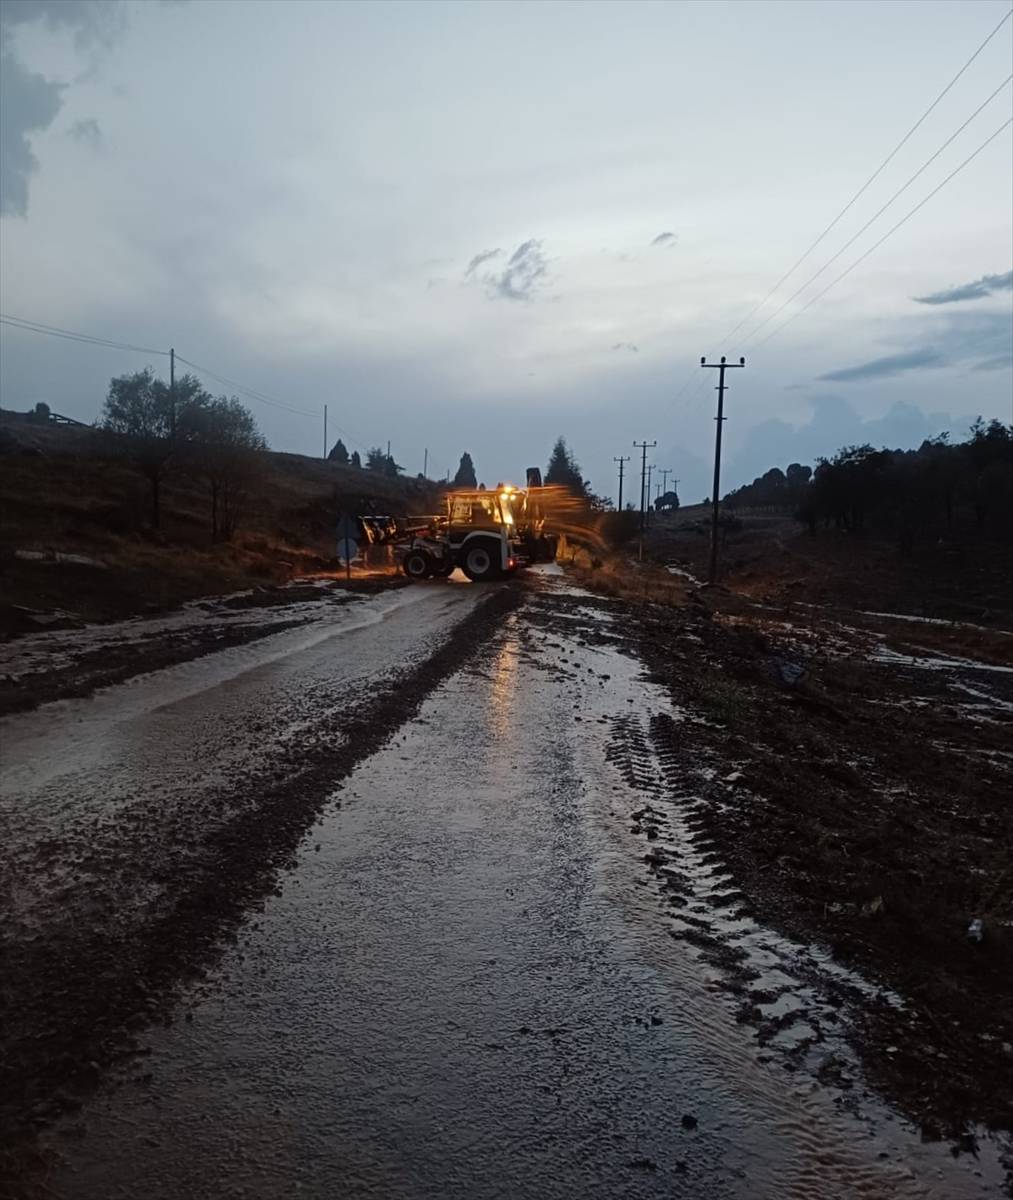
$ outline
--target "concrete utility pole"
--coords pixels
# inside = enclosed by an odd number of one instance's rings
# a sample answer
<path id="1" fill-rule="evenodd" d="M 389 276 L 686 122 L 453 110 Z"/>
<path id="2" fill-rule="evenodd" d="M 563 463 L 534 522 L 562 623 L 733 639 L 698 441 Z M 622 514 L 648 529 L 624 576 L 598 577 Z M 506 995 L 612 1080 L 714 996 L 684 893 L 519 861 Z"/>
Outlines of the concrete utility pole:
<path id="1" fill-rule="evenodd" d="M 323 405 L 323 430 L 324 440 L 323 455 L 325 461 L 328 455 L 328 441 L 327 432 L 328 408 L 326 404 Z"/>
<path id="2" fill-rule="evenodd" d="M 174 348 L 170 348 L 170 429 L 171 437 L 175 440 L 176 432 L 176 407 L 175 384 L 175 353 Z"/>
<path id="3" fill-rule="evenodd" d="M 645 486 L 647 475 L 646 453 L 648 448 L 654 448 L 657 444 L 655 440 L 650 443 L 644 442 L 640 443 L 634 442 L 633 446 L 642 450 L 641 488 L 640 495 L 640 526 L 638 558 L 643 561 L 643 538 L 645 523 Z"/>
<path id="4" fill-rule="evenodd" d="M 662 494 L 667 493 L 667 479 L 669 475 L 673 473 L 671 469 L 659 469 L 659 472 L 662 476 L 662 486 L 661 484 Z"/>
<path id="5" fill-rule="evenodd" d="M 647 467 L 646 494 L 645 517 L 645 525 L 650 526 L 651 494 L 651 481 L 654 465 L 652 464 Z"/>
<path id="6" fill-rule="evenodd" d="M 428 456 L 428 450 L 427 446 L 424 450 L 424 459 L 423 478 L 426 478 L 427 474 Z"/>
<path id="7" fill-rule="evenodd" d="M 618 500 L 617 511 L 623 511 L 623 490 L 624 468 L 624 463 L 630 460 L 630 456 L 614 456 L 613 461 L 619 463 L 618 482 Z"/>
<path id="8" fill-rule="evenodd" d="M 745 359 L 741 356 L 738 363 L 728 363 L 723 355 L 718 363 L 707 363 L 706 358 L 701 357 L 701 367 L 719 369 L 718 400 L 716 423 L 716 436 L 712 504 L 712 531 L 709 576 L 709 583 L 713 585 L 717 579 L 719 515 L 720 462 L 723 420 L 727 419 L 723 416 L 723 402 L 725 389 L 725 370 L 745 367 Z"/>

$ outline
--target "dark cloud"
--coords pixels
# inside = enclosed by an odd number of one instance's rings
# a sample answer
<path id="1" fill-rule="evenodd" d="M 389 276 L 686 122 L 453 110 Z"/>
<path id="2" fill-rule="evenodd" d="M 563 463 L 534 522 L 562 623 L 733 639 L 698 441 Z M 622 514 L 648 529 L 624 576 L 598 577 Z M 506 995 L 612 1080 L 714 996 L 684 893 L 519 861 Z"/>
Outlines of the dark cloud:
<path id="1" fill-rule="evenodd" d="M 495 249 L 483 251 L 475 255 L 470 262 L 465 272 L 465 277 L 471 277 L 481 265 L 495 257 L 501 253 L 500 247 Z"/>
<path id="2" fill-rule="evenodd" d="M 51 29 L 65 28 L 74 31 L 76 43 L 81 47 L 96 41 L 110 43 L 125 27 L 125 6 L 110 0 L 4 0 L 0 7 L 0 24 L 5 35 L 16 25 L 42 21 Z"/>
<path id="3" fill-rule="evenodd" d="M 623 350 L 635 353 L 638 353 L 638 346 L 629 342 L 619 342 L 614 344 L 611 348 L 614 351 L 623 351 Z"/>
<path id="4" fill-rule="evenodd" d="M 940 367 L 946 364 L 946 358 L 936 351 L 926 348 L 883 357 L 853 367 L 836 370 L 817 377 L 819 381 L 854 382 L 895 376 L 911 370 Z"/>
<path id="5" fill-rule="evenodd" d="M 68 131 L 68 135 L 72 138 L 89 146 L 94 149 L 100 148 L 103 140 L 101 130 L 97 120 L 93 118 L 88 118 L 76 122 Z"/>
<path id="6" fill-rule="evenodd" d="M 657 246 L 673 244 L 677 239 L 675 234 L 669 231 L 665 231 L 656 236 L 651 243 L 652 246 Z"/>
<path id="7" fill-rule="evenodd" d="M 38 167 L 30 137 L 49 128 L 61 107 L 65 85 L 29 71 L 13 46 L 13 32 L 17 26 L 42 20 L 51 29 L 64 28 L 73 30 L 79 48 L 98 40 L 108 45 L 125 24 L 125 7 L 106 0 L 4 0 L 0 5 L 0 150 L 0 215 L 26 216 L 28 209 L 29 179 Z"/>
<path id="8" fill-rule="evenodd" d="M 47 129 L 60 109 L 62 86 L 29 71 L 14 54 L 4 54 L 0 60 L 0 215 L 26 216 L 28 206 L 28 181 L 39 165 L 29 142 L 29 134 Z"/>
<path id="9" fill-rule="evenodd" d="M 982 298 L 986 297 L 994 292 L 1013 290 L 1013 270 L 1003 275 L 986 275 L 975 281 L 940 291 L 926 296 L 913 298 L 919 303 L 930 305 L 941 305 Z"/>
<path id="10" fill-rule="evenodd" d="M 516 249 L 502 272 L 485 275 L 484 280 L 493 295 L 512 300 L 530 300 L 548 273 L 548 261 L 544 254 L 541 241 L 537 239 L 529 239 Z"/>

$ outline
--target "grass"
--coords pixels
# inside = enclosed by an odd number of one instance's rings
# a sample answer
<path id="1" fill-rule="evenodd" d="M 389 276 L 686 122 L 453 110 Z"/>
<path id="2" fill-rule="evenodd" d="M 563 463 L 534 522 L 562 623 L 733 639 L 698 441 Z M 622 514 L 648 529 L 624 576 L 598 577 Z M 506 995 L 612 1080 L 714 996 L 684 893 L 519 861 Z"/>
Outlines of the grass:
<path id="1" fill-rule="evenodd" d="M 161 529 L 150 528 L 148 483 L 115 444 L 92 429 L 37 426 L 4 418 L 4 427 L 30 450 L 4 453 L 0 473 L 0 580 L 6 605 L 66 609 L 89 619 L 113 618 L 198 597 L 271 583 L 334 566 L 333 530 L 338 511 L 416 514 L 434 510 L 437 485 L 409 479 L 389 479 L 371 473 L 297 455 L 268 452 L 261 461 L 262 470 L 231 542 L 214 544 L 210 538 L 209 499 L 203 482 L 180 472 L 168 474 L 163 487 Z M 17 550 L 72 553 L 98 558 L 105 569 L 23 562 L 14 556 Z"/>

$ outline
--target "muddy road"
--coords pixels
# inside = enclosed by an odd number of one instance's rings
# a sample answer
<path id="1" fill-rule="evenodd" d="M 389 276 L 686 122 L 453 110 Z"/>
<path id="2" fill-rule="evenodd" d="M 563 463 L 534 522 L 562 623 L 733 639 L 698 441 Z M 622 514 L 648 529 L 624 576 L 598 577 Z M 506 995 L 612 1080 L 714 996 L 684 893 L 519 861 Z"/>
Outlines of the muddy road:
<path id="1" fill-rule="evenodd" d="M 1008 1143 L 979 1129 L 962 1146 L 930 1140 L 868 1085 L 850 1016 L 875 1007 L 903 1011 L 907 998 L 762 924 L 705 833 L 700 798 L 734 767 L 696 748 L 708 721 L 649 678 L 618 603 L 585 594 L 549 567 L 506 587 L 420 586 L 340 604 L 297 626 L 4 721 L 4 1066 L 9 1078 L 7 1177 L 14 1194 L 78 1197 L 304 1196 L 465 1197 L 517 1196 L 966 1197 L 1004 1194 Z"/>

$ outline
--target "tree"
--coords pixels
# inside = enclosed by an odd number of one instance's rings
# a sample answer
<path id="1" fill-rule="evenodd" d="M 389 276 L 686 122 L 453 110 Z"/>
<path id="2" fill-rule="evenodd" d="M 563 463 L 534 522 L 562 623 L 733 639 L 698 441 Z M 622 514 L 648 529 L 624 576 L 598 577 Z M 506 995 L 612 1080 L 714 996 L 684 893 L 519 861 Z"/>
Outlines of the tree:
<path id="1" fill-rule="evenodd" d="M 546 471 L 544 481 L 546 485 L 562 486 L 576 495 L 583 496 L 588 494 L 589 486 L 581 476 L 579 464 L 575 460 L 568 448 L 564 438 L 560 436 L 554 445 Z"/>
<path id="2" fill-rule="evenodd" d="M 360 455 L 358 451 L 353 451 L 350 458 L 350 466 L 354 468 L 361 468 L 362 466 Z"/>
<path id="3" fill-rule="evenodd" d="M 373 447 L 367 453 L 367 460 L 366 465 L 367 469 L 373 470 L 393 478 L 397 476 L 404 468 L 395 462 L 394 458 L 378 447 Z"/>
<path id="4" fill-rule="evenodd" d="M 185 414 L 206 404 L 211 399 L 196 377 L 184 374 L 175 384 L 175 404 L 168 385 L 155 377 L 153 370 L 149 367 L 136 373 L 113 378 L 104 404 L 101 424 L 104 429 L 127 439 L 128 453 L 150 484 L 151 523 L 157 530 L 161 519 L 161 489 L 164 476 L 179 448 L 180 438 L 173 438 L 173 425 L 185 425 Z M 177 415 L 174 423 L 173 406 Z"/>
<path id="5" fill-rule="evenodd" d="M 455 486 L 465 488 L 477 488 L 477 477 L 470 453 L 464 452 L 461 457 L 459 466 L 453 481 Z"/>
<path id="6" fill-rule="evenodd" d="M 198 406 L 191 406 L 181 414 L 179 432 L 185 441 L 187 462 L 192 470 L 207 482 L 210 494 L 212 539 L 228 541 L 234 533 L 240 510 L 261 465 L 259 456 L 267 447 L 252 415 L 236 397 L 221 396 Z"/>
<path id="7" fill-rule="evenodd" d="M 657 511 L 673 511 L 678 509 L 680 505 L 679 497 L 674 489 L 672 489 L 659 496 L 656 500 L 654 506 Z"/>
<path id="8" fill-rule="evenodd" d="M 342 440 L 339 438 L 328 454 L 327 459 L 340 465 L 348 465 L 349 461 L 349 454 Z"/>

